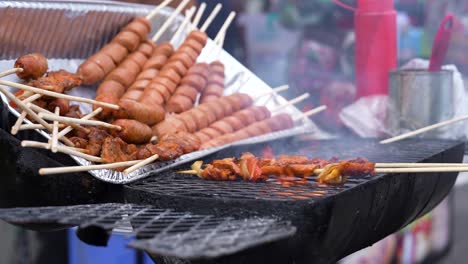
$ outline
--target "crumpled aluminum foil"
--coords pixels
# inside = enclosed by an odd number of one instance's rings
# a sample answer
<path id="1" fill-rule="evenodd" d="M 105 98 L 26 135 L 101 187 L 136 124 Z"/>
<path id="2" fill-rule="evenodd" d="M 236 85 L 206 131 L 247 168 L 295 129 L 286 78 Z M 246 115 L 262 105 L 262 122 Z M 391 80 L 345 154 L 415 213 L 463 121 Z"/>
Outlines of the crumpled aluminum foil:
<path id="1" fill-rule="evenodd" d="M 12 68 L 15 58 L 26 53 L 35 51 L 43 54 L 50 58 L 49 65 L 51 70 L 64 69 L 74 73 L 83 60 L 95 52 L 106 43 L 127 23 L 136 15 L 145 15 L 154 7 L 145 5 L 125 4 L 120 3 L 116 4 L 99 1 L 84 2 L 38 1 L 32 2 L 0 1 L 0 31 L 4 32 L 0 49 L 0 71 Z M 175 160 L 166 162 L 156 162 L 141 168 L 127 175 L 113 170 L 95 170 L 88 172 L 100 180 L 115 184 L 126 184 L 150 176 L 156 176 L 160 172 L 187 162 L 196 160 L 232 145 L 245 144 L 253 144 L 291 136 L 314 132 L 320 137 L 321 133 L 315 125 L 309 119 L 298 121 L 295 128 L 266 135 L 248 139 L 219 147 L 195 152 L 184 155 Z M 200 56 L 201 61 L 209 62 L 218 59 L 225 64 L 226 85 L 225 94 L 230 94 L 234 92 L 242 92 L 253 96 L 260 95 L 272 89 L 224 50 L 218 56 L 218 52 L 212 52 L 215 44 L 210 40 Z M 284 98 L 278 95 L 271 95 L 256 101 L 256 105 L 265 105 L 271 110 L 287 102 Z M 69 94 L 90 98 L 95 98 L 95 87 L 76 87 Z M 152 20 L 153 28 L 157 29 L 171 12 L 171 8 L 166 8 Z M 163 35 L 160 41 L 170 40 L 171 34 L 175 32 L 182 19 L 180 16 L 167 33 Z M 302 114 L 296 107 L 290 106 L 281 111 L 296 116 Z M 71 156 L 79 165 L 90 165 L 90 162 L 78 157 Z M 78 103 L 84 113 L 91 111 L 91 106 L 86 104 Z M 8 106 L 8 110 L 16 116 L 20 115 L 17 110 Z M 37 130 L 38 133 L 46 138 L 50 138 L 49 134 L 43 131 Z M 14 76 L 7 76 L 5 80 L 20 81 Z M 8 105 L 8 101 L 5 96 L 1 94 L 2 101 Z M 179 45 L 184 40 L 180 38 Z"/>

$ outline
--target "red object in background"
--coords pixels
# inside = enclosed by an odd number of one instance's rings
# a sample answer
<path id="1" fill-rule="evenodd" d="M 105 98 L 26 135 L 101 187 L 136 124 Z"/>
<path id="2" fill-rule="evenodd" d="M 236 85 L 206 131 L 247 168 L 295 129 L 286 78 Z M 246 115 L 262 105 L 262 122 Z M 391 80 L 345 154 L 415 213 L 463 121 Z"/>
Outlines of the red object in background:
<path id="1" fill-rule="evenodd" d="M 430 60 L 429 71 L 440 71 L 446 57 L 451 38 L 452 33 L 454 30 L 455 25 L 454 24 L 454 17 L 452 14 L 448 14 L 443 20 L 439 27 L 439 28 L 435 37 Z"/>
<path id="2" fill-rule="evenodd" d="M 371 95 L 388 94 L 388 72 L 397 68 L 397 46 L 396 15 L 393 0 L 358 0 L 357 8 L 351 7 L 342 3 L 338 0 L 333 1 L 343 7 L 351 10 L 355 12 L 355 33 L 356 37 L 355 54 L 356 84 L 357 91 L 356 95 L 356 99 L 362 97 Z"/>

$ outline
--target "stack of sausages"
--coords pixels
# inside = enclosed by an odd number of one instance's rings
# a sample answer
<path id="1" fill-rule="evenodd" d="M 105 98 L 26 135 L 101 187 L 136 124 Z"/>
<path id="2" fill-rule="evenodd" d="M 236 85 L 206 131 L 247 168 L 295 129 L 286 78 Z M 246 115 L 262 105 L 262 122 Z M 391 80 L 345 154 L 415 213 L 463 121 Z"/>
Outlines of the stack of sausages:
<path id="1" fill-rule="evenodd" d="M 153 135 L 160 137 L 167 134 L 171 134 L 180 131 L 194 133 L 205 128 L 206 128 L 215 122 L 233 114 L 233 113 L 250 106 L 253 104 L 253 100 L 249 95 L 241 93 L 236 93 L 231 95 L 222 97 L 207 103 L 200 105 L 180 114 L 170 115 L 167 119 L 160 123 L 153 126 Z"/>
<path id="2" fill-rule="evenodd" d="M 207 35 L 203 32 L 195 30 L 191 32 L 184 42 L 170 58 L 168 61 L 146 87 L 138 101 L 125 99 L 122 98 L 119 103 L 120 109 L 114 113 L 114 118 L 137 120 L 151 126 L 156 124 L 164 120 L 166 112 L 161 102 L 161 97 L 165 102 L 174 93 L 182 78 L 195 63 L 198 57 L 206 43 L 207 39 Z"/>
<path id="3" fill-rule="evenodd" d="M 200 149 L 205 149 L 219 146 L 241 140 L 266 134 L 273 132 L 289 129 L 294 127 L 294 122 L 289 114 L 279 114 L 274 116 L 252 124 L 232 133 L 222 135 L 215 137 L 201 145 Z"/>
<path id="4" fill-rule="evenodd" d="M 95 100 L 98 101 L 114 104 L 118 104 L 120 98 L 124 96 L 129 86 L 133 83 L 153 52 L 153 50 L 158 50 L 153 43 L 148 41 L 141 43 L 138 49 L 125 58 L 121 64 L 110 72 L 105 79 L 99 86 L 96 92 L 96 96 Z M 104 120 L 109 119 L 111 116 L 113 111 L 110 109 L 104 109 L 97 118 Z"/>
<path id="5" fill-rule="evenodd" d="M 151 24 L 145 17 L 137 17 L 121 30 L 122 31 L 115 36 L 110 43 L 105 46 L 79 66 L 77 73 L 82 79 L 84 85 L 92 85 L 102 80 L 126 58 L 128 54 L 134 51 L 139 47 L 141 43 L 146 41 L 148 33 L 151 31 Z"/>
<path id="6" fill-rule="evenodd" d="M 270 117 L 271 115 L 270 111 L 266 107 L 262 106 L 251 106 L 236 112 L 231 115 L 224 118 L 212 124 L 208 127 L 198 131 L 194 134 L 200 139 L 201 142 L 206 142 L 223 135 L 235 132 L 256 122 L 264 120 Z"/>
<path id="7" fill-rule="evenodd" d="M 203 92 L 208 82 L 209 77 L 212 73 L 208 64 L 204 63 L 198 63 L 191 67 L 181 81 L 181 85 L 177 88 L 173 95 L 171 96 L 166 105 L 166 111 L 170 113 L 181 113 L 187 111 L 192 108 L 197 98 L 198 94 Z"/>
<path id="8" fill-rule="evenodd" d="M 215 61 L 209 64 L 210 69 L 210 73 L 206 89 L 202 91 L 200 99 L 200 104 L 202 104 L 216 99 L 222 96 L 224 91 L 225 72 L 224 64 L 219 61 Z"/>

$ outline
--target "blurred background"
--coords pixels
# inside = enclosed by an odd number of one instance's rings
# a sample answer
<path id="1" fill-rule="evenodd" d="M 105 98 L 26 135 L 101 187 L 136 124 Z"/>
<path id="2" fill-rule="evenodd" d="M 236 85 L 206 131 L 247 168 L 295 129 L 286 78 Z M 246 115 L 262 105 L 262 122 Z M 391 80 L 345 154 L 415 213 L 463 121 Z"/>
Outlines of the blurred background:
<path id="1" fill-rule="evenodd" d="M 354 84 L 354 52 L 353 13 L 336 5 L 330 0 L 206 0 L 207 8 L 206 15 L 218 2 L 224 5 L 223 11 L 208 34 L 213 36 L 231 9 L 237 11 L 236 21 L 226 36 L 225 49 L 272 87 L 288 83 L 291 87 L 284 96 L 291 98 L 306 92 L 311 93 L 311 99 L 299 106 L 303 111 L 324 104 L 332 106 L 323 114 L 313 118 L 322 129 L 335 134 L 348 135 L 353 133 L 342 122 L 339 116 L 340 111 L 354 101 L 356 90 Z M 464 224 L 468 218 L 468 187 L 465 183 L 466 175 L 461 175 L 454 192 L 431 213 L 388 238 L 341 261 L 345 263 L 465 263 L 468 256 L 468 229 Z M 72 230 L 41 235 L 2 223 L 0 227 L 2 242 L 0 249 L 0 263 L 152 263 L 145 254 L 124 248 L 125 240 L 114 236 L 108 248 L 90 247 L 79 241 Z M 460 24 L 452 37 L 446 63 L 455 64 L 465 80 L 468 72 L 468 0 L 395 0 L 397 12 L 398 60 L 400 66 L 414 58 L 429 58 L 433 39 L 439 24 L 447 12 L 455 14 Z M 125 2 L 157 4 L 156 0 L 124 1 Z M 53 254 L 43 254 L 46 245 L 53 245 Z M 343 2 L 352 6 L 356 5 L 356 0 L 344 0 Z"/>

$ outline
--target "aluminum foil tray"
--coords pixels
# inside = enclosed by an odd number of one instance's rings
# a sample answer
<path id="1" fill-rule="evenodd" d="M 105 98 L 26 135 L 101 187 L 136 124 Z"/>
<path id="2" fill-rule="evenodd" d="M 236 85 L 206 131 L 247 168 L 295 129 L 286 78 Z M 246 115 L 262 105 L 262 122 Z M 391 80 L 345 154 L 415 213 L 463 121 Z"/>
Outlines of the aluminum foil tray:
<path id="1" fill-rule="evenodd" d="M 146 5 L 117 3 L 98 1 L 20 1 L 0 1 L 0 32 L 4 32 L 1 38 L 0 71 L 11 69 L 17 57 L 30 52 L 40 52 L 49 58 L 49 66 L 51 70 L 64 69 L 74 73 L 83 60 L 91 55 L 111 39 L 126 24 L 135 16 L 146 14 L 155 7 Z M 272 89 L 223 49 L 218 58 L 211 52 L 215 44 L 210 40 L 200 56 L 201 61 L 212 61 L 219 58 L 226 66 L 226 87 L 225 94 L 230 94 L 234 92 L 243 92 L 253 96 L 262 94 Z M 199 151 L 184 155 L 174 161 L 164 162 L 157 162 L 144 167 L 127 175 L 111 170 L 101 170 L 89 171 L 92 175 L 106 182 L 117 184 L 125 184 L 149 176 L 178 165 L 195 160 L 230 146 L 226 145 L 220 147 Z M 230 145 L 243 144 L 253 144 L 306 133 L 314 133 L 319 139 L 324 136 L 309 119 L 299 121 L 295 128 L 237 142 Z M 270 110 L 287 102 L 285 99 L 277 94 L 257 100 L 256 104 L 267 106 Z M 73 95 L 94 98 L 95 94 L 95 87 L 77 87 L 69 93 Z M 156 30 L 164 22 L 166 17 L 172 12 L 172 8 L 166 8 L 150 22 Z M 180 16 L 166 34 L 162 36 L 161 41 L 169 40 L 182 20 Z M 48 139 L 50 134 L 37 130 L 28 134 L 28 139 L 36 139 L 39 134 Z M 302 114 L 296 107 L 290 106 L 281 111 L 296 116 Z M 8 105 L 6 97 L 2 94 L 2 101 L 10 113 L 17 117 L 19 113 Z M 92 164 L 81 158 L 71 156 L 79 165 L 87 165 Z M 82 111 L 87 112 L 91 111 L 91 105 L 80 104 Z M 20 81 L 14 76 L 4 78 L 11 81 Z M 13 124 L 4 124 L 3 128 Z M 181 37 L 179 44 L 183 41 Z"/>

